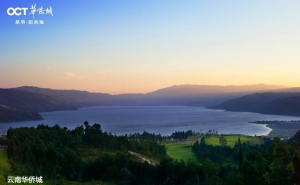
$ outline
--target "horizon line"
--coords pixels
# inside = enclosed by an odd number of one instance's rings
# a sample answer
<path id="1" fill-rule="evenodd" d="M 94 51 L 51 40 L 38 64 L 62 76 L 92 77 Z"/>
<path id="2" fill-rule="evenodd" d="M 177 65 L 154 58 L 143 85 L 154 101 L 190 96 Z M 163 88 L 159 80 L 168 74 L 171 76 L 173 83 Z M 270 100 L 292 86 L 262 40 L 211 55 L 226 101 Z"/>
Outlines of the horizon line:
<path id="1" fill-rule="evenodd" d="M 115 94 L 111 93 L 100 92 L 96 92 L 80 89 L 63 89 L 46 87 L 34 86 L 29 85 L 25 85 L 14 87 L 10 87 L 4 88 L 6 87 L 0 87 L 0 89 L 15 89 L 23 87 L 30 87 L 44 89 L 57 90 L 76 91 L 80 91 L 92 93 L 97 93 L 113 95 L 117 95 L 136 94 L 147 94 L 161 90 L 174 87 L 187 86 L 202 86 L 221 87 L 236 87 L 241 86 L 239 87 L 252 86 L 274 86 L 278 87 L 278 89 L 292 88 L 296 88 L 299 86 L 292 86 L 280 85 L 258 83 L 256 84 L 235 85 L 218 85 L 214 84 L 210 85 L 204 84 L 184 84 L 167 86 L 162 88 L 159 88 L 155 90 L 144 93 L 138 93 L 140 92 L 134 93 L 132 93 L 128 92 Z M 272 89 L 275 90 L 277 89 Z"/>

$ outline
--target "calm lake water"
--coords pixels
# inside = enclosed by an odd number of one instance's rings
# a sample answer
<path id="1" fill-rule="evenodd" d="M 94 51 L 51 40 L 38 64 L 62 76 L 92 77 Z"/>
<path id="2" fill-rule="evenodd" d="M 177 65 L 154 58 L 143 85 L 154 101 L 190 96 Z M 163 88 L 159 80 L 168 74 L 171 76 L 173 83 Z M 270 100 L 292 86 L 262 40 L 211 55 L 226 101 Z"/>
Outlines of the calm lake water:
<path id="1" fill-rule="evenodd" d="M 14 128 L 19 127 L 29 127 L 36 126 L 39 124 L 45 124 L 51 126 L 57 124 L 62 127 L 66 127 L 72 129 L 79 125 L 83 125 L 83 121 L 87 121 L 91 124 L 96 123 L 100 123 L 103 131 L 106 131 L 114 133 L 118 135 L 129 133 L 141 132 L 145 131 L 158 134 L 168 135 L 176 131 L 181 131 L 192 130 L 205 132 L 213 129 L 218 131 L 218 133 L 232 134 L 257 135 L 262 135 L 267 134 L 272 130 L 264 125 L 247 123 L 251 121 L 272 120 L 298 120 L 299 117 L 271 115 L 264 115 L 255 113 L 241 112 L 229 112 L 221 110 L 212 110 L 201 107 L 177 106 L 98 106 L 96 107 L 87 107 L 74 111 L 67 111 L 45 112 L 40 114 L 45 118 L 45 120 L 39 121 L 35 121 L 8 123 L 4 123 L 0 124 L 0 130 L 6 130 L 10 127 Z"/>

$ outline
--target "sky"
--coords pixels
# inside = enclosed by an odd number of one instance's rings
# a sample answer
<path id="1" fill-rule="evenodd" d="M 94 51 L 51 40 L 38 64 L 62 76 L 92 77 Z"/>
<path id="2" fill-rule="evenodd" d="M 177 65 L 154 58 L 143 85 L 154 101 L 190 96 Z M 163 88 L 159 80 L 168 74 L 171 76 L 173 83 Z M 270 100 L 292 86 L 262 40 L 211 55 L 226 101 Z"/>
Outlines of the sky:
<path id="1" fill-rule="evenodd" d="M 63 1 L 50 0 L 0 0 L 0 88 L 9 88 L 21 86 L 33 86 L 57 89 L 73 89 L 114 94 L 127 93 L 145 93 L 173 85 L 188 84 L 211 85 L 245 85 L 256 84 L 283 85 L 293 87 L 300 86 L 300 20 L 300 1 L 294 0 L 253 0 L 249 1 L 231 0 L 214 0 L 210 1 L 200 0 L 185 1 L 181 0 L 94 0 Z M 7 10 L 12 7 L 28 8 L 25 15 L 8 15 Z M 31 14 L 31 7 L 36 3 L 36 9 L 43 7 L 43 10 L 52 8 L 52 14 Z M 36 20 L 39 24 L 29 24 L 30 20 Z M 15 22 L 27 21 L 22 25 Z"/>

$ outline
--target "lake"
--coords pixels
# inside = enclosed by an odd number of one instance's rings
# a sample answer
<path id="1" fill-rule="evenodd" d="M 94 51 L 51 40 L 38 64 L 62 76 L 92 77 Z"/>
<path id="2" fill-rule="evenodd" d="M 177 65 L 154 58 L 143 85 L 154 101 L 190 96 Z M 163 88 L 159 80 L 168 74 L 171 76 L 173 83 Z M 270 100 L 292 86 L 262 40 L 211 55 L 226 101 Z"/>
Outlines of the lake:
<path id="1" fill-rule="evenodd" d="M 265 115 L 256 113 L 240 112 L 229 112 L 221 110 L 212 110 L 201 107 L 185 106 L 98 106 L 94 107 L 89 107 L 81 108 L 78 110 L 47 112 L 40 113 L 46 120 L 36 121 L 19 122 L 9 123 L 0 123 L 0 130 L 6 130 L 10 127 L 14 128 L 19 127 L 29 127 L 36 126 L 39 124 L 45 124 L 51 126 L 57 124 L 62 127 L 66 127 L 72 129 L 79 125 L 83 125 L 83 121 L 88 121 L 90 124 L 97 123 L 101 124 L 103 131 L 107 131 L 117 135 L 146 131 L 152 133 L 168 135 L 176 131 L 182 131 L 191 130 L 205 132 L 213 129 L 218 131 L 218 133 L 231 134 L 256 135 L 264 135 L 269 133 L 272 130 L 264 125 L 248 123 L 252 121 L 273 120 L 298 120 L 298 117 L 273 115 Z"/>

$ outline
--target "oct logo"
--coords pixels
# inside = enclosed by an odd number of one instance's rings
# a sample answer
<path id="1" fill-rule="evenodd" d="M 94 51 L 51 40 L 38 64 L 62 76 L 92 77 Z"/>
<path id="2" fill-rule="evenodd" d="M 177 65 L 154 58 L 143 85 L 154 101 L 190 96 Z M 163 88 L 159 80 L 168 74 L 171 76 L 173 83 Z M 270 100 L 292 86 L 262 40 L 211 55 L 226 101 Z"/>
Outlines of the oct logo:
<path id="1" fill-rule="evenodd" d="M 9 16 L 13 16 L 14 15 L 19 16 L 23 14 L 24 15 L 26 15 L 28 8 L 22 8 L 18 7 L 16 8 L 11 7 L 7 9 L 7 13 Z"/>

